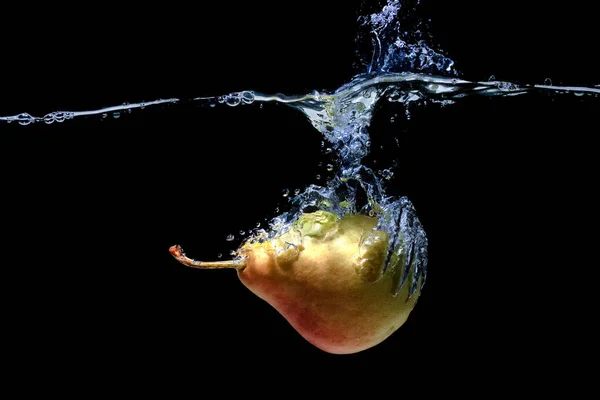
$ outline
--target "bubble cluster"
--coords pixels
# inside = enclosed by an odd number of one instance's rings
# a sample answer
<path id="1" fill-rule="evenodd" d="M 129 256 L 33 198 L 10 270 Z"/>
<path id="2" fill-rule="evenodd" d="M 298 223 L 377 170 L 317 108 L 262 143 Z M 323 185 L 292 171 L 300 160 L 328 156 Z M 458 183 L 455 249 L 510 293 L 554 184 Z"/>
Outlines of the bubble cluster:
<path id="1" fill-rule="evenodd" d="M 243 91 L 241 92 L 236 92 L 221 96 L 217 97 L 217 101 L 220 103 L 224 103 L 229 106 L 234 107 L 241 104 L 252 104 L 255 100 L 255 96 L 254 92 L 250 91 Z"/>

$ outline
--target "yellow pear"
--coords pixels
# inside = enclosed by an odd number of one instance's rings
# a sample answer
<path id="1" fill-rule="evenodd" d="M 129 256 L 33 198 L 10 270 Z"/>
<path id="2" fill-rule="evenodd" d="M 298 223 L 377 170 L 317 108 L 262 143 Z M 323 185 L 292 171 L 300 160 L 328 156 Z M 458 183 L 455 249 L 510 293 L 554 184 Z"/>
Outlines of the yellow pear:
<path id="1" fill-rule="evenodd" d="M 239 257 L 234 261 L 214 262 L 199 262 L 186 257 L 180 246 L 171 246 L 170 253 L 186 266 L 198 268 L 235 268 L 242 283 L 256 295 L 270 304 L 290 323 L 301 336 L 318 348 L 333 354 L 347 354 L 359 352 L 379 344 L 394 332 L 406 321 L 418 298 L 423 277 L 412 269 L 412 249 L 405 249 L 401 246 L 388 253 L 388 233 L 375 229 L 378 219 L 362 215 L 346 215 L 342 217 L 324 210 L 300 215 L 287 231 L 269 238 L 250 238 L 238 250 Z M 415 275 L 419 281 L 413 284 Z"/>

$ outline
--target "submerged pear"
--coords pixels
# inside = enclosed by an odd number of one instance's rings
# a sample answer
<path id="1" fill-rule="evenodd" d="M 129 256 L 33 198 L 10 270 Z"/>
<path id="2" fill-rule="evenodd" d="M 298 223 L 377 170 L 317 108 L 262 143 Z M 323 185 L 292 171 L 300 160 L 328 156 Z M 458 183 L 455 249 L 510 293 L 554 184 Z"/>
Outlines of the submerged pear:
<path id="1" fill-rule="evenodd" d="M 179 246 L 171 246 L 170 253 L 185 265 L 200 268 L 236 268 L 241 282 L 256 295 L 270 304 L 291 324 L 300 335 L 315 346 L 327 352 L 337 354 L 350 354 L 371 348 L 386 339 L 404 323 L 413 309 L 420 293 L 421 276 L 415 274 L 411 267 L 412 251 L 403 248 L 389 249 L 387 232 L 375 229 L 378 222 L 377 218 L 360 215 L 346 215 L 342 217 L 325 211 L 302 214 L 286 232 L 267 239 L 249 239 L 238 250 L 239 258 L 233 261 L 217 262 L 199 262 L 187 258 Z M 419 282 L 415 284 L 407 284 L 416 278 Z"/>

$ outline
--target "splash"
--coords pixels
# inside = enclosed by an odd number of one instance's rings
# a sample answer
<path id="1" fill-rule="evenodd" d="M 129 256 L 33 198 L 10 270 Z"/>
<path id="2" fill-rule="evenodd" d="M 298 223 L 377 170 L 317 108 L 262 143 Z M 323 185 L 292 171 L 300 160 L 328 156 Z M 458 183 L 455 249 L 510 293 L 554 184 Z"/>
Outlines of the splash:
<path id="1" fill-rule="evenodd" d="M 361 214 L 377 217 L 379 222 L 375 229 L 389 232 L 389 257 L 402 256 L 405 261 L 398 291 L 407 283 L 412 296 L 418 289 L 418 282 L 424 284 L 427 272 L 427 237 L 413 205 L 408 198 L 388 196 L 386 184 L 395 173 L 392 168 L 376 172 L 362 163 L 370 151 L 371 144 L 369 130 L 375 107 L 381 100 L 395 103 L 410 117 L 410 107 L 425 104 L 451 105 L 469 96 L 494 96 L 509 97 L 536 93 L 563 94 L 571 96 L 600 96 L 600 87 L 553 86 L 551 80 L 541 84 L 519 85 L 509 82 L 498 81 L 494 78 L 484 82 L 474 82 L 457 78 L 454 61 L 428 45 L 426 35 L 420 28 L 423 23 L 411 21 L 406 15 L 415 9 L 404 6 L 397 0 L 388 0 L 380 11 L 360 17 L 362 37 L 371 48 L 370 52 L 363 53 L 360 58 L 362 69 L 354 78 L 331 93 L 312 93 L 292 96 L 264 94 L 248 90 L 216 96 L 185 99 L 174 98 L 108 107 L 85 111 L 55 111 L 38 118 L 27 113 L 0 118 L 2 122 L 28 125 L 39 122 L 47 124 L 58 123 L 82 117 L 118 118 L 123 113 L 133 110 L 191 102 L 206 107 L 226 106 L 230 107 L 259 105 L 270 102 L 284 104 L 304 114 L 311 125 L 324 137 L 324 153 L 336 155 L 327 169 L 335 174 L 322 185 L 311 184 L 303 191 L 285 194 L 290 208 L 270 219 L 267 229 L 256 228 L 240 232 L 241 237 L 248 231 L 248 241 L 270 240 L 289 231 L 300 214 L 320 210 L 331 212 L 341 216 L 349 214 Z M 230 235 L 226 241 L 234 241 L 234 235 Z M 399 17 L 400 10 L 404 12 L 403 17 Z"/>
<path id="2" fill-rule="evenodd" d="M 411 18 L 417 14 L 418 4 L 412 5 L 407 2 L 402 3 L 398 0 L 389 0 L 380 12 L 374 13 L 359 17 L 360 29 L 365 32 L 359 32 L 363 40 L 370 38 L 371 50 L 358 55 L 361 62 L 362 67 L 366 69 L 366 74 L 394 72 L 421 72 L 449 76 L 454 76 L 458 74 L 454 67 L 454 61 L 433 49 L 427 43 L 427 31 L 422 29 L 424 24 L 419 18 Z M 365 55 L 370 53 L 370 57 Z"/>

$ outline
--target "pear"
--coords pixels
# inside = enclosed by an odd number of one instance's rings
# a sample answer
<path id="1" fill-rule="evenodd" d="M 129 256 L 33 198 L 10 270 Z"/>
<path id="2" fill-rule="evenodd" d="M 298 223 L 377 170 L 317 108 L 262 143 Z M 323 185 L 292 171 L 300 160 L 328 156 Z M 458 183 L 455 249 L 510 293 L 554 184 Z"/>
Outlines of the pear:
<path id="1" fill-rule="evenodd" d="M 412 249 L 408 251 L 401 245 L 389 252 L 388 233 L 376 229 L 378 218 L 349 214 L 342 217 L 326 211 L 302 214 L 287 231 L 269 238 L 249 238 L 237 251 L 238 259 L 221 262 L 199 262 L 186 257 L 181 247 L 177 245 L 170 247 L 171 254 L 184 265 L 200 269 L 235 268 L 242 283 L 256 295 L 274 307 L 304 339 L 323 351 L 334 354 L 352 354 L 368 349 L 382 342 L 404 324 L 415 305 L 420 294 L 422 277 L 411 268 Z M 404 284 L 413 281 L 416 275 L 418 280 L 412 284 Z"/>

